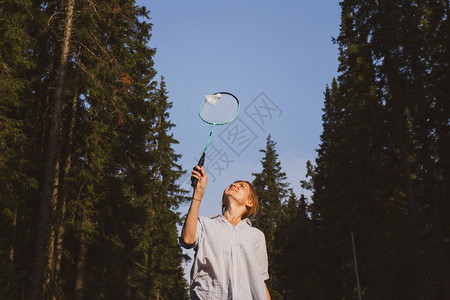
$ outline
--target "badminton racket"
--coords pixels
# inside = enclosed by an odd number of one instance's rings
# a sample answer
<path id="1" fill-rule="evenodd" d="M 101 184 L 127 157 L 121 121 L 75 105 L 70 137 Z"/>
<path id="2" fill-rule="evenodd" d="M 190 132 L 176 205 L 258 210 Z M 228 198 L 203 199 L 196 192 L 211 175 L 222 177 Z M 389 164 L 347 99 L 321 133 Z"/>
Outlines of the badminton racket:
<path id="1" fill-rule="evenodd" d="M 200 118 L 205 122 L 212 126 L 206 145 L 203 152 L 197 165 L 200 167 L 204 165 L 206 151 L 210 142 L 212 134 L 216 125 L 224 125 L 229 123 L 233 121 L 237 116 L 239 112 L 239 107 L 240 107 L 238 99 L 232 94 L 227 92 L 221 92 L 210 95 L 206 95 L 204 100 L 201 105 L 198 112 Z M 195 189 L 198 183 L 198 179 L 191 177 L 191 186 Z"/>

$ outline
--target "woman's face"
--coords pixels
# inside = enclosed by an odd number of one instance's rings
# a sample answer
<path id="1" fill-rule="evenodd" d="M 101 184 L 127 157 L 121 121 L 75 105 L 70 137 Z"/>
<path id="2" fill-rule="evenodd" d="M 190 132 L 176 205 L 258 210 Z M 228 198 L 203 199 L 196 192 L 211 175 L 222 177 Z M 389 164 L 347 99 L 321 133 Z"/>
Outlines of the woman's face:
<path id="1" fill-rule="evenodd" d="M 225 189 L 224 194 L 229 198 L 228 200 L 234 199 L 236 201 L 240 204 L 243 205 L 247 205 L 250 200 L 249 195 L 250 197 L 250 189 L 249 185 L 245 182 L 236 181 L 238 182 L 233 182 L 230 186 Z"/>

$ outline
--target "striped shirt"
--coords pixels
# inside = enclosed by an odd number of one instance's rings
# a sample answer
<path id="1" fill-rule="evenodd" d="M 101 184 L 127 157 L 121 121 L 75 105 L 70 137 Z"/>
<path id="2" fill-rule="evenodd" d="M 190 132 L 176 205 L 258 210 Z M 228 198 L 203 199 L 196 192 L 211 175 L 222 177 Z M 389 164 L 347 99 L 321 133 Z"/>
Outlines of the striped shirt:
<path id="1" fill-rule="evenodd" d="M 263 232 L 256 228 L 252 227 L 250 220 L 246 218 L 239 223 L 235 227 L 221 215 L 210 217 L 198 217 L 195 243 L 191 245 L 186 245 L 180 237 L 180 243 L 185 249 L 194 248 L 195 256 L 191 272 L 191 295 L 196 294 L 199 299 L 231 300 L 267 299 L 266 289 L 264 281 L 269 279 L 268 270 L 268 259 L 265 238 Z"/>

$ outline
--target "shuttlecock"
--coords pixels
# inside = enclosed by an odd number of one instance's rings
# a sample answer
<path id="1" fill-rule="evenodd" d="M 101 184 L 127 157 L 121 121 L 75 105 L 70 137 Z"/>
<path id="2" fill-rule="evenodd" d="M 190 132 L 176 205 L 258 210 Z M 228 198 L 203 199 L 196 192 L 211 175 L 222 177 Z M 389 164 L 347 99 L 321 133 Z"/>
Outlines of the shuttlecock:
<path id="1" fill-rule="evenodd" d="M 212 95 L 205 95 L 205 100 L 209 102 L 211 105 L 215 105 L 217 102 L 217 100 L 221 98 L 221 94 L 216 94 Z"/>

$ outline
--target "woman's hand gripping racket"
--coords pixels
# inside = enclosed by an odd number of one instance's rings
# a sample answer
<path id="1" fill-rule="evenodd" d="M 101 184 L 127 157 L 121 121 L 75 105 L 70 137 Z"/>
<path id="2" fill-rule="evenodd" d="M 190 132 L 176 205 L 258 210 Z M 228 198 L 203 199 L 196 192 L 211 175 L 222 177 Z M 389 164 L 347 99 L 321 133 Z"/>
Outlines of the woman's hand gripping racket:
<path id="1" fill-rule="evenodd" d="M 239 102 L 237 98 L 230 93 L 226 92 L 220 92 L 210 95 L 206 95 L 204 100 L 199 109 L 198 113 L 201 119 L 205 122 L 212 125 L 212 126 L 207 142 L 202 155 L 197 165 L 200 167 L 204 165 L 205 155 L 207 149 L 210 142 L 213 131 L 216 125 L 224 125 L 229 123 L 235 119 L 239 112 Z M 195 189 L 198 183 L 198 179 L 191 177 L 191 186 Z"/>

